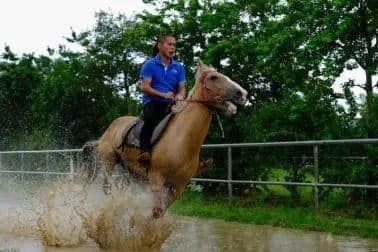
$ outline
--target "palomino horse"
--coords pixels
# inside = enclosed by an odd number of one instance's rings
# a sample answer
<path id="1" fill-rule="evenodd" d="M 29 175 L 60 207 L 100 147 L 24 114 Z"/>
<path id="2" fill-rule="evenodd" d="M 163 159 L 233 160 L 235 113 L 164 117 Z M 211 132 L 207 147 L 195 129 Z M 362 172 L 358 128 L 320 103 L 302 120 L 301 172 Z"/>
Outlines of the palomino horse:
<path id="1" fill-rule="evenodd" d="M 120 147 L 123 140 L 122 133 L 125 127 L 137 118 L 136 117 L 126 116 L 118 118 L 112 122 L 100 139 L 87 144 L 82 152 L 86 152 L 92 148 L 98 152 L 102 165 L 105 170 L 104 189 L 109 185 L 109 173 L 120 160 L 132 173 L 142 177 L 148 179 L 153 195 L 153 205 L 152 216 L 159 219 L 170 205 L 182 194 L 191 178 L 206 165 L 199 162 L 199 158 L 201 147 L 206 137 L 211 121 L 213 112 L 219 110 L 225 111 L 231 114 L 236 114 L 236 107 L 233 103 L 244 104 L 247 99 L 247 91 L 242 88 L 228 77 L 220 73 L 215 69 L 200 62 L 198 66 L 195 83 L 186 100 L 178 102 L 176 112 L 172 117 L 160 139 L 153 148 L 148 171 L 138 163 L 137 158 L 140 151 L 138 148 L 125 146 L 124 148 Z M 164 197 L 165 188 L 169 188 L 167 197 Z"/>

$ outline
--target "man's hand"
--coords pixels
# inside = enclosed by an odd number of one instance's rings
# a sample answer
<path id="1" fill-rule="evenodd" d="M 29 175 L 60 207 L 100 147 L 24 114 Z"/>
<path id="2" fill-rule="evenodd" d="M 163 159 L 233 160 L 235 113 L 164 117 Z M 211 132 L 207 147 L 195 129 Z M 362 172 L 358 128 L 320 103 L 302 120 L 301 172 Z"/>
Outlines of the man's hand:
<path id="1" fill-rule="evenodd" d="M 184 100 L 184 96 L 179 94 L 175 96 L 175 100 L 177 101 Z"/>
<path id="2" fill-rule="evenodd" d="M 175 96 L 173 92 L 169 91 L 169 92 L 164 94 L 164 98 L 167 99 L 169 99 L 174 100 L 175 98 Z"/>

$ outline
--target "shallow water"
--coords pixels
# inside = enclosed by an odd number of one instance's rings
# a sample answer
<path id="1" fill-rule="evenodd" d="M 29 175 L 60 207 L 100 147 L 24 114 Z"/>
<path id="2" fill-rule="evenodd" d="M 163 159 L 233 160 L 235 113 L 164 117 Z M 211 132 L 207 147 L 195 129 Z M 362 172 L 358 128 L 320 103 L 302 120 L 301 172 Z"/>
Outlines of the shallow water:
<path id="1" fill-rule="evenodd" d="M 354 237 L 350 237 L 334 236 L 326 233 L 314 232 L 305 232 L 272 227 L 261 225 L 251 225 L 215 220 L 208 220 L 185 217 L 177 217 L 174 231 L 162 246 L 161 251 L 262 251 L 281 251 L 285 252 L 306 251 L 340 251 L 351 252 L 378 251 L 378 241 L 362 239 Z M 35 238 L 19 237 L 12 235 L 0 234 L 0 251 L 38 252 L 47 251 L 55 252 L 56 251 L 88 252 L 93 251 L 112 251 L 99 249 L 98 245 L 94 242 L 88 242 L 79 247 L 57 248 L 59 247 L 47 247 L 42 245 L 41 241 Z"/>
<path id="2" fill-rule="evenodd" d="M 242 224 L 234 222 L 227 222 L 219 220 L 209 220 L 183 217 L 179 217 L 178 224 L 178 232 L 173 234 L 163 247 L 163 251 L 265 251 L 280 251 L 284 252 L 307 251 L 346 251 L 350 252 L 365 251 L 378 251 L 378 240 L 371 240 L 354 237 L 335 236 L 327 233 L 317 232 L 309 232 L 280 228 L 264 225 L 258 225 Z"/>
<path id="3" fill-rule="evenodd" d="M 349 252 L 378 251 L 378 240 L 364 239 L 352 237 L 335 236 L 327 233 L 317 232 L 308 232 L 280 228 L 263 225 L 254 225 L 170 215 L 159 222 L 149 221 L 142 212 L 148 212 L 149 206 L 137 202 L 149 202 L 148 195 L 141 194 L 134 198 L 129 194 L 117 195 L 112 199 L 107 199 L 98 188 L 92 190 L 87 194 L 81 193 L 80 188 L 62 183 L 51 186 L 44 194 L 30 194 L 23 192 L 10 192 L 0 191 L 0 251 L 14 252 L 73 251 L 83 252 L 96 251 L 179 251 L 279 251 L 287 252 L 304 251 L 344 251 Z M 102 243 L 108 249 L 99 249 Z M 87 235 L 90 230 L 96 234 Z M 60 245 L 64 247 L 48 246 L 50 245 Z M 90 225 L 84 223 L 89 219 Z"/>

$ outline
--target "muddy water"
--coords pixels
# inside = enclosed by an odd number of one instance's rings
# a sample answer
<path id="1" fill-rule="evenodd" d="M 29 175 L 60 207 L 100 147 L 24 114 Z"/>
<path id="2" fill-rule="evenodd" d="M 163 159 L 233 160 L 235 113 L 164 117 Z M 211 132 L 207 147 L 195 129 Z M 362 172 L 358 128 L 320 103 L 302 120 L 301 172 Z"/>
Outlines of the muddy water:
<path id="1" fill-rule="evenodd" d="M 87 197 L 82 196 L 76 199 L 69 194 L 69 200 L 56 193 L 67 193 L 67 189 L 65 184 L 57 186 L 47 194 L 47 202 L 43 203 L 41 198 L 37 198 L 36 202 L 30 203 L 31 196 L 18 193 L 0 192 L 0 251 L 34 252 L 51 251 L 76 251 L 80 252 L 105 251 L 149 251 L 142 243 L 151 243 L 154 251 L 281 251 L 287 252 L 304 251 L 348 251 L 352 252 L 373 251 L 378 251 L 378 240 L 371 240 L 352 237 L 335 236 L 327 233 L 315 232 L 306 232 L 261 225 L 253 225 L 215 220 L 209 220 L 169 215 L 160 222 L 149 222 L 141 216 L 134 213 L 135 208 L 139 211 L 140 207 L 133 200 L 124 196 L 125 201 L 108 201 L 102 196 L 100 191 L 96 191 Z M 91 219 L 93 223 L 98 224 L 95 229 L 102 232 L 92 236 L 85 235 L 83 222 L 76 213 L 81 209 L 98 209 L 95 204 L 89 205 L 88 198 L 92 200 L 94 198 L 103 205 L 109 214 L 96 210 L 97 218 Z M 115 248 L 100 249 L 101 244 L 106 246 L 116 244 Z M 139 226 L 138 235 L 131 233 L 134 226 Z M 69 187 L 72 193 L 78 194 L 74 187 Z M 41 234 L 48 234 L 48 239 Z M 131 229 L 129 222 L 134 223 Z M 51 244 L 64 247 L 50 246 Z M 107 236 L 112 237 L 104 241 Z"/>
<path id="2" fill-rule="evenodd" d="M 298 251 L 347 251 L 351 252 L 374 251 L 378 251 L 378 240 L 370 240 L 352 237 L 335 236 L 327 233 L 315 232 L 306 232 L 294 230 L 273 227 L 265 225 L 257 225 L 243 224 L 232 222 L 228 222 L 217 220 L 207 220 L 194 218 L 180 217 L 178 221 L 177 233 L 173 233 L 170 238 L 163 246 L 163 251 L 259 251 L 263 252 L 268 251 L 293 252 Z"/>
<path id="3" fill-rule="evenodd" d="M 260 225 L 256 226 L 215 220 L 204 220 L 202 219 L 177 217 L 175 230 L 162 246 L 161 251 L 262 251 L 281 251 L 285 252 L 306 251 L 348 251 L 353 252 L 374 251 L 378 251 L 378 241 L 350 237 L 334 236 L 329 234 L 316 232 L 303 232 L 294 230 L 290 230 Z M 43 246 L 41 242 L 34 238 L 20 237 L 4 234 L 0 234 L 0 251 L 39 252 L 46 251 L 57 252 L 70 251 L 74 252 L 117 251 L 99 249 L 98 245 L 94 242 L 88 242 L 79 247 L 70 247 L 62 248 Z"/>

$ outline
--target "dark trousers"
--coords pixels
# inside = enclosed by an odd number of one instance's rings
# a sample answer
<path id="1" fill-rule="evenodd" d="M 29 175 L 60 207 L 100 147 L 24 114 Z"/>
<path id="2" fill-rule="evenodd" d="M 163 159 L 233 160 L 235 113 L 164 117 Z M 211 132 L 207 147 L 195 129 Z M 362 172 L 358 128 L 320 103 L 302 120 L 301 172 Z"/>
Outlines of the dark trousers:
<path id="1" fill-rule="evenodd" d="M 168 108 L 169 104 L 165 102 L 157 101 L 150 101 L 144 105 L 142 119 L 144 120 L 144 124 L 141 130 L 140 137 L 140 145 L 142 150 L 147 151 L 151 151 L 152 147 L 151 143 L 151 139 L 153 132 L 153 131 L 158 124 L 168 113 Z"/>

